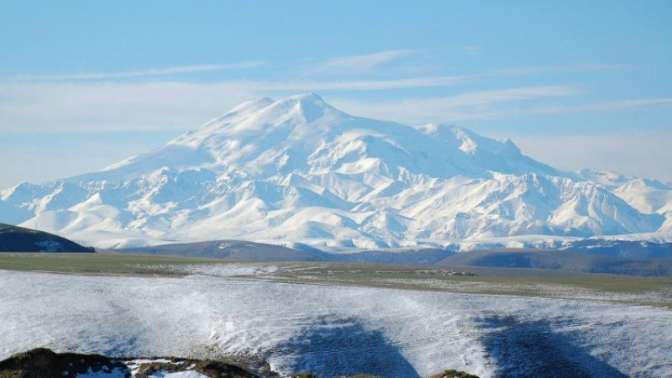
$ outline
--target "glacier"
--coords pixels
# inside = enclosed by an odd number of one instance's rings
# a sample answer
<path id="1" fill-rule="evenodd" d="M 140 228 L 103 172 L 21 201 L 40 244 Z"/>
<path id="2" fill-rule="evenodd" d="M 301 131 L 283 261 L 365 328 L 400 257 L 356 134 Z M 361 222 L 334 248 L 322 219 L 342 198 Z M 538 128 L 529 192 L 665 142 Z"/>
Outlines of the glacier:
<path id="1" fill-rule="evenodd" d="M 175 242 L 232 239 L 291 245 L 299 243 L 329 250 L 495 245 L 511 246 L 550 245 L 587 237 L 672 241 L 672 184 L 589 169 L 567 173 L 525 155 L 511 140 L 498 141 L 459 127 L 436 124 L 414 126 L 353 116 L 331 106 L 318 95 L 310 93 L 273 100 L 266 98 L 245 102 L 217 118 L 170 141 L 160 149 L 132 157 L 96 172 L 40 184 L 22 183 L 0 192 L 0 221 L 56 233 L 86 244 L 102 248 L 130 247 Z"/>

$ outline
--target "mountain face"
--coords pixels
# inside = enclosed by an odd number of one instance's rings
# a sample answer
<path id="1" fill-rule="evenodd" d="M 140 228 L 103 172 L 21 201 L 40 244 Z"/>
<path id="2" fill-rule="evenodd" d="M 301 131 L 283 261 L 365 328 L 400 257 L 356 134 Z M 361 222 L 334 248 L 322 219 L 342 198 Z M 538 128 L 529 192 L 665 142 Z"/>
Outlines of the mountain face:
<path id="1" fill-rule="evenodd" d="M 304 244 L 335 249 L 417 247 L 497 240 L 531 240 L 630 234 L 663 236 L 672 233 L 672 189 L 667 185 L 623 177 L 607 180 L 596 171 L 562 172 L 526 156 L 510 141 L 496 141 L 461 128 L 431 124 L 416 128 L 396 123 L 356 117 L 332 107 L 315 94 L 308 94 L 273 100 L 266 98 L 241 104 L 227 113 L 173 140 L 159 150 L 127 159 L 100 171 L 39 185 L 22 183 L 0 194 L 0 221 L 53 231 L 101 247 L 121 247 L 177 241 L 228 239 Z"/>

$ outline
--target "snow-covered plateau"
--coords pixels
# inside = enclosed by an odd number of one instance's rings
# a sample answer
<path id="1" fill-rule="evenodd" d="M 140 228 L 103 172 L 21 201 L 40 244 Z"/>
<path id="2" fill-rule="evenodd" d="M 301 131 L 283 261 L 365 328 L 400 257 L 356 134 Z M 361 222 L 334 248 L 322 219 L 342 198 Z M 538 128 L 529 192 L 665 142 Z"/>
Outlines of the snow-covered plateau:
<path id="1" fill-rule="evenodd" d="M 334 108 L 317 95 L 307 94 L 272 100 L 267 98 L 243 103 L 222 116 L 169 142 L 158 150 L 133 157 L 96 172 L 42 184 L 23 183 L 0 192 L 0 221 L 48 231 L 97 247 L 124 247 L 180 241 L 234 239 L 286 244 L 300 243 L 333 250 L 459 245 L 471 248 L 480 245 L 520 246 L 535 245 L 554 245 L 579 238 L 592 237 L 659 241 L 672 240 L 672 185 L 660 182 L 599 171 L 564 172 L 525 156 L 512 141 L 496 141 L 462 128 L 432 124 L 415 127 L 353 116 Z"/>
<path id="2" fill-rule="evenodd" d="M 309 371 L 328 378 L 337 374 L 368 373 L 386 377 L 423 377 L 451 368 L 485 377 L 500 376 L 520 376 L 661 377 L 672 376 L 672 312 L 668 308 L 610 303 L 597 300 L 574 300 L 356 287 L 295 284 L 236 277 L 239 267 L 231 270 L 223 266 L 219 275 L 196 273 L 182 277 L 83 276 L 30 272 L 0 271 L 0 360 L 14 353 L 41 346 L 57 351 L 94 352 L 112 356 L 168 356 L 187 357 L 222 354 L 259 357 L 268 360 L 274 370 L 284 374 L 301 371 Z M 274 270 L 266 266 L 259 269 L 260 276 Z"/>

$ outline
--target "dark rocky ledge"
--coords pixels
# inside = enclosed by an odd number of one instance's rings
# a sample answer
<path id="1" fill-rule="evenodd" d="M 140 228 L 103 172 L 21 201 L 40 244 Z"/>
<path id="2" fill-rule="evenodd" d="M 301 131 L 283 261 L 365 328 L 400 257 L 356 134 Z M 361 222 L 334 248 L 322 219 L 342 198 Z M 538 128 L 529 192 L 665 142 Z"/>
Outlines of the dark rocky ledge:
<path id="1" fill-rule="evenodd" d="M 147 378 L 155 374 L 179 372 L 184 371 L 194 371 L 211 378 L 254 378 L 265 377 L 251 372 L 245 368 L 229 363 L 219 361 L 172 358 L 112 358 L 96 354 L 56 353 L 46 348 L 40 348 L 16 354 L 5 360 L 0 362 L 0 378 L 74 378 L 83 376 L 89 378 L 99 377 L 112 378 Z"/>
<path id="2" fill-rule="evenodd" d="M 210 378 L 276 378 L 281 376 L 269 369 L 255 369 L 231 362 L 165 357 L 137 358 L 113 358 L 95 354 L 65 353 L 57 353 L 45 348 L 39 348 L 16 354 L 0 362 L 0 378 L 136 378 L 147 378 L 170 373 L 185 372 L 195 372 Z M 477 376 L 454 370 L 447 370 L 441 373 L 433 375 L 429 378 L 478 378 Z M 300 373 L 288 376 L 291 378 L 318 378 L 318 376 L 308 373 Z M 364 374 L 351 376 L 349 378 L 377 378 L 369 375 Z"/>

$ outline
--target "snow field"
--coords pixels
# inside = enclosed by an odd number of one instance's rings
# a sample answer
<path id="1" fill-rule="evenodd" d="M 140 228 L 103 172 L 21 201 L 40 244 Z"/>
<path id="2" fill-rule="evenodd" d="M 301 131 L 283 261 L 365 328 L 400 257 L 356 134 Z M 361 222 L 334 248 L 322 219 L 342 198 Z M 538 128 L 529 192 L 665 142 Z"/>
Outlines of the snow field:
<path id="1" fill-rule="evenodd" d="M 201 275 L 173 278 L 83 276 L 1 271 L 0 279 L 0 359 L 13 353 L 40 346 L 50 347 L 58 351 L 94 352 L 117 356 L 184 356 L 227 354 L 252 355 L 267 359 L 275 370 L 285 374 L 300 371 L 311 371 L 328 378 L 338 373 L 370 372 L 388 377 L 426 376 L 450 367 L 486 377 L 504 374 L 513 360 L 519 368 L 535 369 L 536 360 L 526 357 L 526 347 L 508 346 L 500 340 L 515 340 L 519 331 L 527 332 L 557 355 L 595 376 L 605 376 L 605 369 L 631 376 L 672 376 L 672 312 L 662 308 L 552 299 L 444 293 L 365 288 L 288 284 Z"/>

